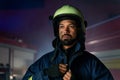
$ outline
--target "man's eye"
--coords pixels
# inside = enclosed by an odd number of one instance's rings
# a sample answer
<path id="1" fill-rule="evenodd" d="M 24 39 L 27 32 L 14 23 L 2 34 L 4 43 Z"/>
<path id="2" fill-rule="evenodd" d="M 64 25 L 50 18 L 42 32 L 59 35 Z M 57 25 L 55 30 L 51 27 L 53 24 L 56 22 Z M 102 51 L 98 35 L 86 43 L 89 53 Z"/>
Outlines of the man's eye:
<path id="1" fill-rule="evenodd" d="M 71 28 L 75 28 L 75 25 L 70 25 Z"/>
<path id="2" fill-rule="evenodd" d="M 59 28 L 63 28 L 64 26 L 63 25 L 59 25 Z"/>

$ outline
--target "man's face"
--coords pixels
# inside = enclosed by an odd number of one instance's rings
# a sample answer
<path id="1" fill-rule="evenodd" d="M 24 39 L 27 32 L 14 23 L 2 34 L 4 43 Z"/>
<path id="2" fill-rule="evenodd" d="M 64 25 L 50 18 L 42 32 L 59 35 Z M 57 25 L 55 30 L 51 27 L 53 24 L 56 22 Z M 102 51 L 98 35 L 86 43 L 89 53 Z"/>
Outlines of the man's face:
<path id="1" fill-rule="evenodd" d="M 76 40 L 77 35 L 77 31 L 76 22 L 73 20 L 62 20 L 61 22 L 60 20 L 59 27 L 59 37 L 61 42 L 65 45 L 69 45 L 73 44 Z"/>

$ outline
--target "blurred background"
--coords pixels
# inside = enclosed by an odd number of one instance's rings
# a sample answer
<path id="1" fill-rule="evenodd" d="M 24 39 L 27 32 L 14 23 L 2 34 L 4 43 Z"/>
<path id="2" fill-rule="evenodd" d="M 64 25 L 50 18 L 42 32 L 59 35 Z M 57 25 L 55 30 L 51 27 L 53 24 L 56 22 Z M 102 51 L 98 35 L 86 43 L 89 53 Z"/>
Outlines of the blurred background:
<path id="1" fill-rule="evenodd" d="M 53 29 L 51 21 L 49 20 L 49 16 L 54 14 L 54 11 L 60 7 L 64 4 L 70 4 L 79 8 L 83 13 L 88 23 L 88 25 L 86 33 L 86 50 L 97 56 L 110 70 L 115 80 L 119 80 L 120 78 L 119 73 L 120 75 L 120 0 L 11 0 L 13 1 L 7 0 L 0 0 L 0 80 L 21 80 L 27 69 L 31 64 L 43 55 L 47 53 L 48 52 L 53 50 L 52 43 L 51 43 L 54 38 Z"/>

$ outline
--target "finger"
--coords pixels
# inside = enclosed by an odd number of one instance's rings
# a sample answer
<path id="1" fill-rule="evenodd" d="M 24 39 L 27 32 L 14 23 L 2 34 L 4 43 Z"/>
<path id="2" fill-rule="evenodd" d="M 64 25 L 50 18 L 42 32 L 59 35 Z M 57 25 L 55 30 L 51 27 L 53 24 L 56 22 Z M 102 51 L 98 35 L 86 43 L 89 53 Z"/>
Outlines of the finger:
<path id="1" fill-rule="evenodd" d="M 59 64 L 59 68 L 60 72 L 64 74 L 67 70 L 67 64 Z"/>
<path id="2" fill-rule="evenodd" d="M 71 72 L 69 71 L 65 74 L 69 77 L 71 77 Z"/>
<path id="3" fill-rule="evenodd" d="M 68 64 L 59 64 L 60 67 L 66 68 Z"/>
<path id="4" fill-rule="evenodd" d="M 68 71 L 65 75 L 64 74 L 63 80 L 70 80 L 71 78 L 71 72 Z"/>
<path id="5" fill-rule="evenodd" d="M 59 69 L 62 70 L 66 71 L 67 69 L 68 68 L 64 67 L 59 66 Z"/>

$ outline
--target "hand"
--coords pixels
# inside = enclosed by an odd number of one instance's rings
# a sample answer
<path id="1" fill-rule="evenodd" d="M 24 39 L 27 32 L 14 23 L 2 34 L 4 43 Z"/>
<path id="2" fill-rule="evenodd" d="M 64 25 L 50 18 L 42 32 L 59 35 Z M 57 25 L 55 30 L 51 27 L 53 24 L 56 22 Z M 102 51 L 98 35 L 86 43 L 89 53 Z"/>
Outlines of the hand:
<path id="1" fill-rule="evenodd" d="M 71 70 L 70 70 L 67 72 L 66 73 L 63 77 L 63 80 L 70 80 L 71 78 Z"/>
<path id="2" fill-rule="evenodd" d="M 59 71 L 63 74 L 65 74 L 67 70 L 67 66 L 69 65 L 65 64 L 59 64 Z"/>

